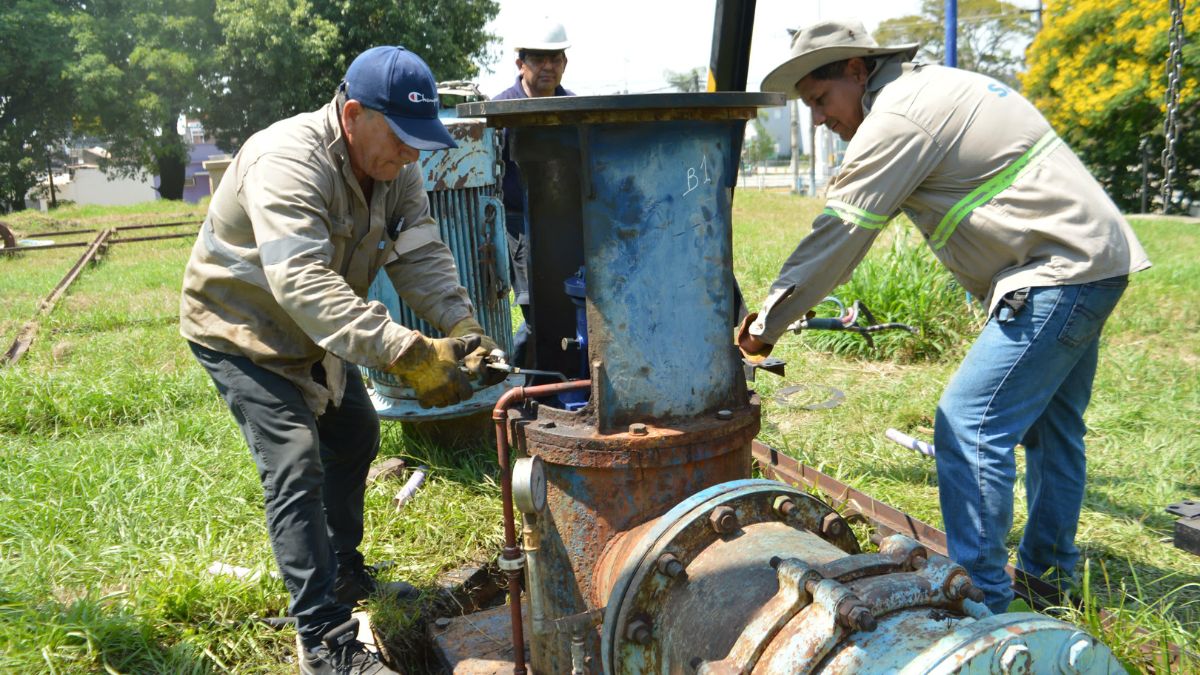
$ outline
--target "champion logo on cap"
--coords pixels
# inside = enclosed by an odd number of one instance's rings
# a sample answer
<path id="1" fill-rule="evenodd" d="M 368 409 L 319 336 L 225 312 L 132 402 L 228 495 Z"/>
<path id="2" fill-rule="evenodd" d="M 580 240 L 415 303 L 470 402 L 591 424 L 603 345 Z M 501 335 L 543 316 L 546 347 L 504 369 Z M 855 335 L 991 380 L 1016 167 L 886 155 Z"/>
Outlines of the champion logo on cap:
<path id="1" fill-rule="evenodd" d="M 422 92 L 416 91 L 410 91 L 408 95 L 408 101 L 415 103 L 437 103 L 437 100 L 426 97 Z"/>

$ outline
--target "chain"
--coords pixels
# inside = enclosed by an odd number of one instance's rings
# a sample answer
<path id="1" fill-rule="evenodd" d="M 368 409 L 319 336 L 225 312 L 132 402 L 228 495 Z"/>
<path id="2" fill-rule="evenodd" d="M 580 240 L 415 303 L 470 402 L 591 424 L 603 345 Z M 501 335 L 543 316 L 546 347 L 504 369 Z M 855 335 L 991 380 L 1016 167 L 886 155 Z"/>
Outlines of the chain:
<path id="1" fill-rule="evenodd" d="M 503 182 L 506 166 L 503 155 L 506 139 L 506 128 L 494 128 L 493 140 L 494 148 L 496 183 L 496 189 L 495 196 L 503 202 Z"/>
<path id="2" fill-rule="evenodd" d="M 1172 187 L 1177 169 L 1176 146 L 1178 135 L 1177 107 L 1181 87 L 1182 65 L 1182 50 L 1184 39 L 1183 13 L 1185 0 L 1169 0 L 1171 16 L 1169 51 L 1166 70 L 1167 75 L 1166 114 L 1164 125 L 1164 148 L 1162 154 L 1163 175 L 1162 192 L 1162 208 L 1164 214 L 1168 213 L 1171 205 Z"/>

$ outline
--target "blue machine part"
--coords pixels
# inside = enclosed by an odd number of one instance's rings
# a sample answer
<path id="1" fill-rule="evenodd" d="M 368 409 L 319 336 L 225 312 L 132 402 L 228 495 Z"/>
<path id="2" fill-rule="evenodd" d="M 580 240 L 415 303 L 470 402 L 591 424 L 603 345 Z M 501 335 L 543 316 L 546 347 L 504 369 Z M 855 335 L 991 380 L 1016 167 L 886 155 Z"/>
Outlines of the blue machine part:
<path id="1" fill-rule="evenodd" d="M 564 290 L 571 300 L 575 307 L 575 333 L 573 345 L 563 344 L 565 350 L 569 345 L 579 350 L 579 371 L 584 378 L 590 375 L 587 361 L 588 353 L 586 301 L 586 267 L 581 267 L 577 273 L 564 281 Z M 564 392 L 557 397 L 563 408 L 569 411 L 577 410 L 585 406 L 591 391 L 584 390 Z"/>
<path id="2" fill-rule="evenodd" d="M 438 221 L 441 238 L 453 253 L 460 280 L 474 306 L 477 320 L 505 352 L 512 350 L 512 329 L 509 296 L 509 269 L 503 205 L 499 197 L 500 164 L 496 131 L 478 120 L 443 119 L 459 148 L 421 153 L 419 161 L 423 170 L 432 215 Z M 421 409 L 412 391 L 397 378 L 381 371 L 365 369 L 373 385 L 375 407 L 382 417 L 407 421 L 427 421 L 464 416 L 490 406 L 520 378 L 484 389 L 478 388 L 473 398 L 456 406 L 440 409 Z M 383 303 L 394 321 L 433 337 L 440 337 L 442 333 L 420 317 L 400 299 L 386 274 L 382 270 L 369 288 L 368 299 Z"/>
<path id="3" fill-rule="evenodd" d="M 740 136 L 743 120 L 674 121 L 670 135 L 654 124 L 599 124 L 581 133 L 586 170 L 583 177 L 584 246 L 590 292 L 588 305 L 591 358 L 603 360 L 603 374 L 593 373 L 598 398 L 596 402 L 601 430 L 619 428 L 636 421 L 682 419 L 736 406 L 741 391 L 736 385 L 742 373 L 730 339 L 735 301 L 732 269 L 731 188 L 734 181 L 730 151 L 731 139 Z"/>

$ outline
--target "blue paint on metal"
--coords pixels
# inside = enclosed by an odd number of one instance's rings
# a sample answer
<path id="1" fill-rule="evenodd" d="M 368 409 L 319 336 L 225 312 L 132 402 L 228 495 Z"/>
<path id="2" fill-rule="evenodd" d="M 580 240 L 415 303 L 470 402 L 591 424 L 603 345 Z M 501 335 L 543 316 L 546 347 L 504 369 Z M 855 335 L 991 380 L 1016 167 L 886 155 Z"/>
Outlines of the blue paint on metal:
<path id="1" fill-rule="evenodd" d="M 458 144 L 457 148 L 433 151 L 421 151 L 419 161 L 424 177 L 424 183 L 426 191 L 488 187 L 495 187 L 498 181 L 498 164 L 495 150 L 497 142 L 496 137 L 497 130 L 483 126 L 479 120 L 443 119 L 443 123 Z"/>
<path id="2" fill-rule="evenodd" d="M 734 308 L 731 233 L 731 187 L 736 177 L 729 172 L 729 139 L 745 125 L 742 120 L 719 120 L 595 125 L 584 136 L 584 242 L 588 281 L 588 321 L 592 356 L 604 362 L 597 403 L 601 430 L 617 428 L 631 422 L 684 419 L 736 404 L 740 367 L 731 344 L 730 331 Z"/>

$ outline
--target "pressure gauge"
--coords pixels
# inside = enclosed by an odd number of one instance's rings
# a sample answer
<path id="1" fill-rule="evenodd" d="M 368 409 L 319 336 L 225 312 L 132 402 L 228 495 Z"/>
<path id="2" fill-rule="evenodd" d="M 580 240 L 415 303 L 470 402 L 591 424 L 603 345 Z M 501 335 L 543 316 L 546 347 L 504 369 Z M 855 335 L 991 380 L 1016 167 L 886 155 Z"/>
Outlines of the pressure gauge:
<path id="1" fill-rule="evenodd" d="M 512 486 L 514 503 L 521 512 L 528 514 L 540 513 L 546 507 L 547 489 L 543 462 L 538 456 L 517 459 L 514 463 L 512 471 Z"/>

